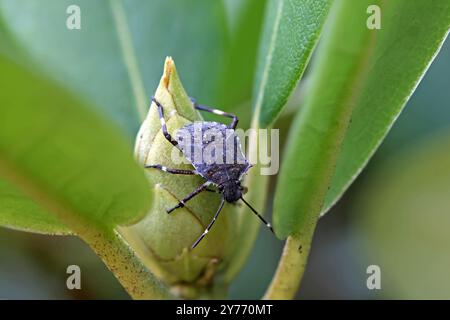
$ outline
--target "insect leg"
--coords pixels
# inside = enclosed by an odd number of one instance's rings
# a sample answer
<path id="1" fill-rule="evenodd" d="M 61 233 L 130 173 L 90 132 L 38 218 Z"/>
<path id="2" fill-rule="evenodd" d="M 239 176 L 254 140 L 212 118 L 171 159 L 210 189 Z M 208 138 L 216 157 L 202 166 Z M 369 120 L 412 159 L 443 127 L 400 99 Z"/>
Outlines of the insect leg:
<path id="1" fill-rule="evenodd" d="M 230 127 L 228 128 L 235 129 L 238 123 L 238 118 L 236 115 L 228 113 L 225 112 L 217 109 L 210 108 L 206 106 L 200 105 L 194 100 L 196 99 L 191 98 L 192 103 L 193 101 L 194 107 L 195 109 L 204 111 L 219 115 L 233 119 L 232 123 L 228 126 Z"/>
<path id="2" fill-rule="evenodd" d="M 248 206 L 255 215 L 257 215 L 260 220 L 274 233 L 273 229 L 270 223 L 265 220 L 248 202 L 242 197 L 240 199 Z"/>
<path id="3" fill-rule="evenodd" d="M 198 174 L 197 171 L 193 170 L 175 169 L 168 168 L 164 166 L 160 165 L 146 165 L 145 168 L 153 168 L 169 173 L 173 174 L 188 175 L 194 175 Z"/>
<path id="4" fill-rule="evenodd" d="M 185 203 L 190 200 L 194 197 L 200 193 L 205 190 L 210 183 L 208 182 L 206 182 L 195 190 L 189 194 L 184 198 L 175 206 L 173 208 L 167 209 L 167 213 L 170 213 L 176 209 L 183 207 L 184 207 Z"/>
<path id="5" fill-rule="evenodd" d="M 178 142 L 174 139 L 172 137 L 169 133 L 167 129 L 166 122 L 163 116 L 163 106 L 153 97 L 150 99 L 157 105 L 159 117 L 162 129 L 162 131 L 166 139 L 174 146 L 178 148 Z"/>
<path id="6" fill-rule="evenodd" d="M 199 243 L 206 235 L 209 232 L 217 218 L 223 207 L 225 202 L 225 200 L 223 197 L 222 200 L 217 211 L 216 212 L 212 220 L 207 227 L 200 237 L 199 237 L 191 247 L 191 249 L 194 249 Z"/>

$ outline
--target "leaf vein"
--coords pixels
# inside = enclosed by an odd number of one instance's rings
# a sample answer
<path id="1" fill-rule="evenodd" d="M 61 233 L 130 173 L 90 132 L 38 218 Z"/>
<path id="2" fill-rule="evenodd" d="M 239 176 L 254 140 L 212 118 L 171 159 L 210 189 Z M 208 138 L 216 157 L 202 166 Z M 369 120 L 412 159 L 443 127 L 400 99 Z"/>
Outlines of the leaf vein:
<path id="1" fill-rule="evenodd" d="M 275 50 L 277 37 L 283 10 L 284 0 L 280 0 L 278 3 L 278 6 L 274 23 L 271 36 L 270 42 L 265 65 L 262 76 L 257 98 L 255 105 L 255 111 L 254 120 L 259 122 L 259 117 L 262 105 L 264 94 L 264 90 L 266 86 L 268 81 L 269 73 L 271 67 L 273 54 L 274 50 Z"/>
<path id="2" fill-rule="evenodd" d="M 142 78 L 139 69 L 137 58 L 134 49 L 132 38 L 124 8 L 121 0 L 110 0 L 110 5 L 117 34 L 122 54 L 132 89 L 138 113 L 142 122 L 145 119 L 147 102 L 147 98 Z"/>

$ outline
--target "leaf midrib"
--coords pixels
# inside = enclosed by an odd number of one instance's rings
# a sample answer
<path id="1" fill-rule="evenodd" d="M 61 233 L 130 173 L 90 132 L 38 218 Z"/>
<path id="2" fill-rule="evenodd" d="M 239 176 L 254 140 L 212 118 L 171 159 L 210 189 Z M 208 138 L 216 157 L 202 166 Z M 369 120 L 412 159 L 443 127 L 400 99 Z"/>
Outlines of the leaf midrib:
<path id="1" fill-rule="evenodd" d="M 121 0 L 110 0 L 109 2 L 116 30 L 121 51 L 135 100 L 135 105 L 141 121 L 145 119 L 147 108 L 147 96 L 145 92 L 145 87 L 139 69 L 139 64 L 135 53 L 131 34 L 126 14 Z"/>
<path id="2" fill-rule="evenodd" d="M 4 177 L 9 181 L 17 186 L 19 190 L 44 207 L 50 212 L 54 213 L 54 216 L 62 223 L 71 227 L 71 231 L 75 233 L 84 228 L 87 222 L 82 220 L 79 215 L 68 205 L 59 199 L 59 200 L 52 196 L 51 193 L 42 186 L 28 179 L 26 172 L 22 170 L 6 157 L 1 155 L 0 160 L 0 176 Z M 66 223 L 70 221 L 70 225 Z M 77 228 L 73 229 L 74 225 Z"/>
<path id="3" fill-rule="evenodd" d="M 259 120 L 265 90 L 264 90 L 266 86 L 268 81 L 269 73 L 272 63 L 272 59 L 274 50 L 275 50 L 278 33 L 279 28 L 284 4 L 284 0 L 279 0 L 276 14 L 271 36 L 268 53 L 266 57 L 266 61 L 261 80 L 260 86 L 258 90 L 258 93 L 255 105 L 255 111 L 253 119 L 253 124 L 258 124 Z"/>

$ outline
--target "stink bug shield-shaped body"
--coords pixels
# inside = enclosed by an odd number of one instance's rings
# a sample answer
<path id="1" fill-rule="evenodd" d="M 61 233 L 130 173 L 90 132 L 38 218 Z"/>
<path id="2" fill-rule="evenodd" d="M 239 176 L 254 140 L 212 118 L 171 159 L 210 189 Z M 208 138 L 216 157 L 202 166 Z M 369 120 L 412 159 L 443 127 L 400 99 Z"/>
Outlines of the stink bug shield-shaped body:
<path id="1" fill-rule="evenodd" d="M 238 136 L 234 132 L 234 130 L 221 123 L 213 122 L 198 122 L 186 126 L 178 130 L 176 137 L 178 144 L 184 155 L 194 167 L 197 173 L 212 184 L 218 186 L 227 202 L 234 202 L 240 199 L 241 193 L 240 181 L 242 177 L 248 170 L 251 166 L 243 154 Z"/>
<path id="2" fill-rule="evenodd" d="M 204 191 L 215 192 L 222 194 L 222 200 L 212 220 L 203 232 L 191 247 L 191 249 L 195 248 L 212 227 L 224 205 L 225 201 L 231 203 L 241 200 L 260 218 L 263 223 L 273 231 L 271 225 L 241 196 L 244 189 L 241 185 L 241 181 L 246 172 L 250 169 L 251 165 L 244 156 L 239 139 L 235 132 L 238 121 L 236 116 L 216 109 L 212 109 L 198 104 L 193 100 L 195 109 L 205 111 L 234 119 L 230 125 L 214 122 L 200 122 L 187 125 L 179 129 L 175 138 L 168 132 L 164 116 L 164 108 L 153 96 L 152 100 L 157 107 L 163 133 L 165 137 L 174 147 L 178 148 L 193 166 L 195 170 L 172 169 L 158 164 L 145 166 L 149 168 L 154 168 L 171 174 L 192 175 L 199 175 L 207 181 L 185 197 L 174 207 L 167 210 L 168 214 L 178 208 L 184 207 L 185 203 Z M 217 190 L 208 188 L 210 185 L 215 186 Z"/>

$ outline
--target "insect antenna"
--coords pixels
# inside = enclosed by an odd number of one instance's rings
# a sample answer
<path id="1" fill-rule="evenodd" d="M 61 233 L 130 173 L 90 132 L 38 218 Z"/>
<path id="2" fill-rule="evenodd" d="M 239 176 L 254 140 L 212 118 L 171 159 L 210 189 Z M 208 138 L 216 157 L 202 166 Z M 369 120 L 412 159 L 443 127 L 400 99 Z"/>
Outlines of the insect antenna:
<path id="1" fill-rule="evenodd" d="M 191 247 L 191 249 L 194 249 L 199 243 L 206 235 L 212 227 L 222 209 L 224 205 L 226 199 L 222 198 L 221 202 L 212 220 L 206 228 L 204 232 L 202 234 L 195 242 Z"/>
<path id="2" fill-rule="evenodd" d="M 270 223 L 265 220 L 248 202 L 242 197 L 240 199 L 252 210 L 254 214 L 256 214 L 261 221 L 274 233 L 273 229 Z"/>

